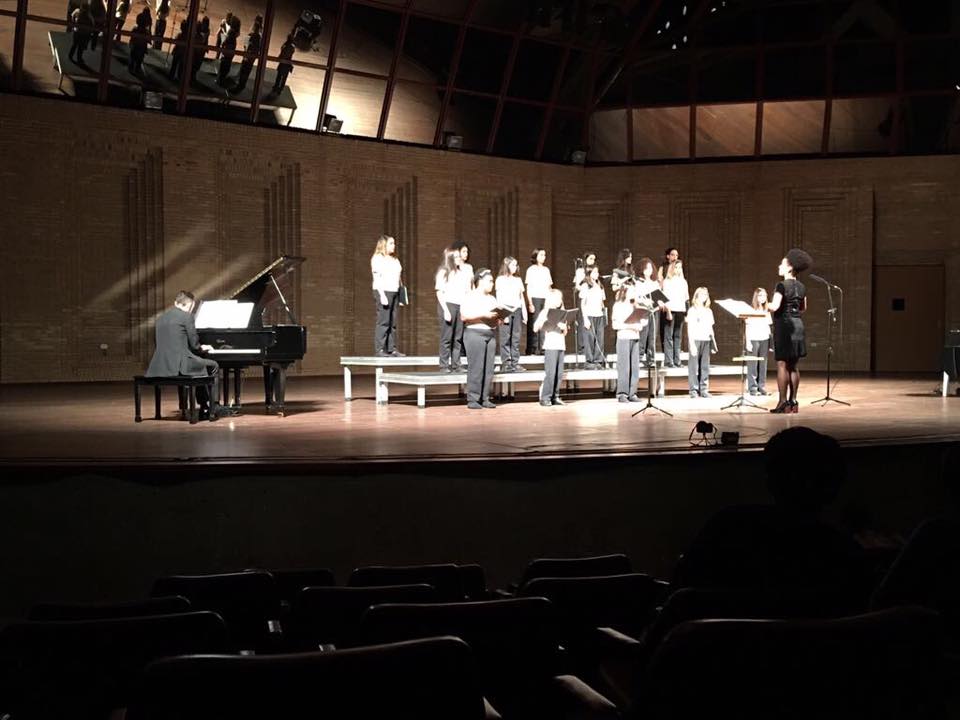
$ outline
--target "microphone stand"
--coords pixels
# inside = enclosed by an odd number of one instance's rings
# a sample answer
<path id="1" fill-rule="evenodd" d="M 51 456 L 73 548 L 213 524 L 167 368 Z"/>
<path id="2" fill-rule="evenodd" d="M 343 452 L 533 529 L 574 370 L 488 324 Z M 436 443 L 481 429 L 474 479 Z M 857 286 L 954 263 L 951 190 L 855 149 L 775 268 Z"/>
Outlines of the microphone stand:
<path id="1" fill-rule="evenodd" d="M 823 283 L 827 289 L 829 308 L 827 312 L 827 360 L 826 395 L 822 398 L 811 402 L 812 406 L 822 403 L 824 407 L 831 402 L 851 407 L 851 403 L 835 398 L 831 396 L 831 362 L 834 350 L 833 347 L 833 326 L 837 321 L 838 310 L 833 301 L 832 290 L 837 289 L 840 293 L 842 302 L 843 292 L 841 288 L 816 275 L 811 274 L 810 277 Z"/>

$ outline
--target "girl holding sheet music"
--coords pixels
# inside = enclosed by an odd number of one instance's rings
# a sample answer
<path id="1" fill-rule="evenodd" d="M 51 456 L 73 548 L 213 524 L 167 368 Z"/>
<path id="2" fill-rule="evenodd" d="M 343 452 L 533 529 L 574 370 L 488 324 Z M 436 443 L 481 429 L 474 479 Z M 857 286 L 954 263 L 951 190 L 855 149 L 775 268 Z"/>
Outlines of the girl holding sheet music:
<path id="1" fill-rule="evenodd" d="M 612 328 L 617 332 L 616 350 L 618 375 L 616 394 L 619 402 L 641 402 L 636 392 L 639 375 L 639 357 L 640 333 L 647 327 L 649 314 L 635 305 L 635 288 L 633 282 L 624 282 L 617 291 L 611 313 Z"/>
<path id="2" fill-rule="evenodd" d="M 561 406 L 565 404 L 559 397 L 559 389 L 563 374 L 564 358 L 566 347 L 567 324 L 562 321 L 555 324 L 548 321 L 549 310 L 562 308 L 563 304 L 562 292 L 558 289 L 552 289 L 546 299 L 545 306 L 536 319 L 533 326 L 534 332 L 543 333 L 544 365 L 545 375 L 540 394 L 540 406 Z"/>
<path id="3" fill-rule="evenodd" d="M 618 252 L 616 265 L 611 274 L 611 289 L 616 293 L 624 282 L 629 279 L 631 280 L 635 279 L 632 261 L 632 250 L 625 248 Z"/>
<path id="4" fill-rule="evenodd" d="M 388 356 L 403 357 L 396 347 L 396 313 L 400 298 L 402 266 L 396 255 L 396 242 L 394 237 L 384 234 L 379 237 L 371 259 L 372 285 L 376 309 L 376 321 L 374 339 L 375 355 L 379 357 Z"/>
<path id="5" fill-rule="evenodd" d="M 527 323 L 527 305 L 525 300 L 524 285 L 518 274 L 518 262 L 515 258 L 508 256 L 503 259 L 500 271 L 495 283 L 496 299 L 501 306 L 516 308 L 514 312 L 504 320 L 500 327 L 500 344 L 501 370 L 505 372 L 516 372 L 526 370 L 519 365 L 520 351 L 520 338 L 522 325 Z"/>
<path id="6" fill-rule="evenodd" d="M 645 257 L 640 260 L 639 267 L 641 274 L 636 286 L 636 295 L 639 303 L 650 306 L 651 313 L 647 326 L 640 334 L 640 351 L 643 363 L 647 365 L 655 364 L 656 344 L 658 320 L 657 319 L 660 312 L 666 312 L 666 305 L 661 301 L 654 302 L 650 296 L 656 291 L 660 290 L 660 284 L 655 278 L 655 269 L 652 259 Z"/>
<path id="7" fill-rule="evenodd" d="M 437 272 L 435 280 L 435 288 L 438 301 L 438 317 L 440 329 L 439 364 L 442 371 L 453 372 L 460 370 L 460 358 L 464 326 L 460 311 L 460 306 L 466 295 L 473 287 L 472 275 L 463 269 L 463 261 L 459 250 L 449 249 L 444 252 L 444 260 Z"/>
<path id="8" fill-rule="evenodd" d="M 710 305 L 710 298 L 707 288 L 700 287 L 695 290 L 686 318 L 688 334 L 688 382 L 690 398 L 710 398 L 708 389 L 710 366 L 710 356 L 712 351 L 714 318 Z"/>
<path id="9" fill-rule="evenodd" d="M 501 315 L 498 311 L 498 302 L 493 294 L 494 282 L 492 273 L 489 269 L 483 268 L 476 273 L 476 288 L 467 293 L 461 308 L 462 316 L 465 324 L 464 339 L 467 355 L 467 407 L 471 409 L 492 408 L 496 407 L 490 400 L 496 348 L 496 329 L 500 323 Z"/>
<path id="10" fill-rule="evenodd" d="M 595 264 L 589 271 L 584 282 L 579 287 L 577 295 L 580 301 L 581 317 L 580 325 L 583 331 L 583 343 L 585 359 L 585 369 L 596 369 L 605 363 L 604 341 L 604 333 L 606 324 L 605 309 L 606 294 L 600 279 L 599 269 Z"/>
<path id="11" fill-rule="evenodd" d="M 749 317 L 745 319 L 745 330 L 746 350 L 749 355 L 762 358 L 758 361 L 751 361 L 747 363 L 747 377 L 749 394 L 754 396 L 759 395 L 766 396 L 765 382 L 767 371 L 767 357 L 770 347 L 772 318 L 767 308 L 767 294 L 765 289 L 759 287 L 754 290 L 751 305 L 754 310 L 765 312 L 765 317 Z"/>

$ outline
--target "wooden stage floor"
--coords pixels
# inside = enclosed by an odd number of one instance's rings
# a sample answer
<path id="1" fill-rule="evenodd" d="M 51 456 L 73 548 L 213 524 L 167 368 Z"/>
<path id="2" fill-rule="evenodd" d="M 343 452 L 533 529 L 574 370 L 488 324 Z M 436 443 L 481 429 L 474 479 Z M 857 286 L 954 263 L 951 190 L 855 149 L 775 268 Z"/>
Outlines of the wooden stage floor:
<path id="1" fill-rule="evenodd" d="M 642 405 L 618 403 L 595 388 L 568 395 L 565 407 L 540 408 L 531 389 L 494 410 L 469 411 L 457 396 L 431 393 L 427 408 L 417 409 L 414 389 L 392 393 L 390 406 L 375 405 L 372 376 L 355 375 L 355 400 L 344 403 L 340 377 L 292 378 L 289 384 L 287 417 L 266 416 L 258 403 L 259 378 L 245 382 L 246 410 L 242 416 L 192 426 L 176 419 L 174 391 L 166 390 L 163 420 L 134 423 L 131 383 L 0 386 L 0 465 L 100 466 L 231 465 L 320 465 L 369 461 L 450 460 L 461 458 L 571 456 L 657 453 L 693 450 L 688 435 L 698 419 L 710 421 L 720 431 L 739 431 L 741 449 L 758 448 L 777 430 L 805 424 L 853 445 L 909 443 L 960 440 L 960 398 L 935 396 L 936 378 L 900 378 L 844 377 L 833 392 L 853 406 L 812 407 L 809 403 L 824 394 L 824 376 L 806 372 L 801 389 L 801 412 L 796 415 L 774 415 L 756 410 L 719 410 L 733 399 L 737 384 L 735 378 L 716 378 L 711 399 L 691 399 L 684 394 L 671 394 L 656 403 L 675 415 L 671 418 L 649 410 L 644 416 L 630 417 Z M 143 408 L 152 415 L 152 396 L 148 391 Z M 772 408 L 774 396 L 755 399 Z"/>

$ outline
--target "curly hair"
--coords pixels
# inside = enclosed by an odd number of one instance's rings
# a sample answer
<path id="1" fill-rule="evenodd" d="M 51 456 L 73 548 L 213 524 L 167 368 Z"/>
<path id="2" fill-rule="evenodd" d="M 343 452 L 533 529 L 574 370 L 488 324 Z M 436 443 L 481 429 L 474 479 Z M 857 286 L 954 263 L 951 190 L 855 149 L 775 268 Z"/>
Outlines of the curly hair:
<path id="1" fill-rule="evenodd" d="M 812 257 L 806 252 L 798 248 L 794 248 L 789 250 L 786 256 L 787 263 L 791 266 L 795 273 L 799 273 L 804 272 L 812 266 L 813 262 Z"/>

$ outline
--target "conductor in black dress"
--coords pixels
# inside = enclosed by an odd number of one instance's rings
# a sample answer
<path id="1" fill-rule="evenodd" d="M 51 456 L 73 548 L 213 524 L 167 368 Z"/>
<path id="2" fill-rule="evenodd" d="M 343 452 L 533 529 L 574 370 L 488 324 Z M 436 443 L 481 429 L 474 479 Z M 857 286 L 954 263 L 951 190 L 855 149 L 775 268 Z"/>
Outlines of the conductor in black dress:
<path id="1" fill-rule="evenodd" d="M 777 366 L 777 377 L 779 400 L 772 413 L 798 413 L 797 395 L 799 384 L 798 361 L 806 355 L 805 331 L 802 315 L 807 306 L 805 285 L 796 277 L 811 267 L 812 259 L 808 253 L 799 249 L 791 249 L 781 261 L 778 272 L 782 279 L 776 286 L 768 309 L 773 312 L 774 334 L 774 349 Z"/>
<path id="2" fill-rule="evenodd" d="M 216 401 L 219 396 L 219 367 L 216 361 L 200 355 L 208 347 L 200 345 L 193 314 L 195 299 L 192 293 L 180 290 L 175 298 L 174 307 L 162 314 L 156 321 L 156 350 L 146 372 L 146 377 L 175 377 L 179 376 L 198 377 L 209 375 L 214 377 L 213 398 L 207 397 L 205 388 L 197 388 L 197 397 L 200 407 L 200 418 L 207 419 L 212 411 L 217 416 L 237 414 L 233 409 L 219 405 Z"/>

